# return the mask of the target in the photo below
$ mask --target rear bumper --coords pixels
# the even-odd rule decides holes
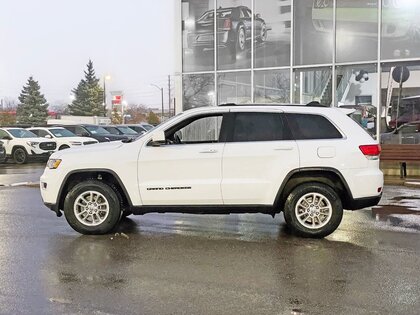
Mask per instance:
[[[55,212],[58,217],[61,217],[62,216],[62,212],[59,210],[57,205],[56,204],[48,203],[44,203],[45,206],[54,212]]]
[[[378,195],[380,196],[367,197],[355,199],[352,199],[347,201],[345,206],[346,210],[358,210],[369,207],[376,206],[379,202],[381,200],[382,194]]]

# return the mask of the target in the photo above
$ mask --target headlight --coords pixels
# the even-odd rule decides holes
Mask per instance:
[[[26,144],[34,148],[39,144],[39,142],[29,141],[25,142],[28,143]]]
[[[82,143],[80,142],[74,141],[70,141],[70,144],[76,146],[82,145]]]
[[[57,169],[61,163],[62,160],[60,159],[49,159],[47,163],[47,167],[50,169]]]

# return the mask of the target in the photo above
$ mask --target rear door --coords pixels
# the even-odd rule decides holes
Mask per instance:
[[[223,199],[225,204],[232,204],[255,205],[260,204],[269,205],[273,204],[278,191],[285,177],[290,171],[299,167],[299,154],[296,142],[291,138],[290,131],[286,128],[280,111],[266,112],[257,112],[253,111],[233,111],[230,118],[231,126],[223,156],[223,168],[222,191]]]

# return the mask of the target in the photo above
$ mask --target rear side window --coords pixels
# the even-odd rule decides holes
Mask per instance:
[[[336,127],[326,118],[322,116],[313,114],[285,114],[287,120],[293,136],[295,140],[325,139],[338,139],[343,138],[342,134],[338,131]]]
[[[260,141],[268,141],[285,140],[289,138],[285,133],[281,116],[277,113],[235,113],[232,141],[235,142]]]

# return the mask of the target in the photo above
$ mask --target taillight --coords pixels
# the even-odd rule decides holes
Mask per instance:
[[[359,146],[359,147],[361,151],[366,157],[367,159],[371,160],[375,160],[379,159],[379,156],[381,152],[381,146],[378,144],[374,144],[376,145],[363,145]]]
[[[230,30],[232,26],[232,23],[230,18],[229,18],[224,21],[224,25],[223,28],[226,29]]]

